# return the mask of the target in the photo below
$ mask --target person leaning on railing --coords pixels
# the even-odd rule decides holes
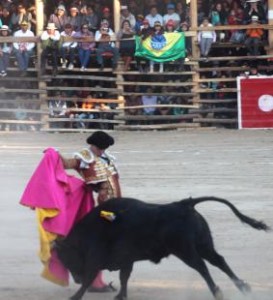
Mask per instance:
[[[75,32],[71,24],[65,24],[64,29],[65,30],[61,32],[60,37],[60,53],[62,60],[62,67],[64,70],[67,66],[67,62],[69,63],[68,65],[68,69],[71,70],[74,68],[74,63],[76,47],[77,47],[77,42],[73,41],[65,41],[65,38],[71,37],[72,38],[75,34]]]
[[[21,76],[25,76],[29,65],[29,61],[30,57],[33,54],[33,50],[35,46],[35,43],[31,42],[17,42],[13,43],[14,52],[18,62],[18,66],[21,73]],[[14,33],[14,37],[34,37],[34,33],[28,29],[29,25],[30,24],[26,21],[22,21],[20,25],[21,27],[22,28]]]
[[[58,57],[60,42],[60,34],[56,27],[54,23],[48,23],[46,30],[42,32],[41,39],[42,52],[41,55],[41,73],[44,74],[45,70],[46,62],[50,55],[52,60],[53,74],[54,77],[57,73],[58,61]]]
[[[9,65],[10,55],[12,51],[13,48],[12,43],[8,43],[5,42],[1,43],[0,44],[0,76],[5,77],[7,74],[7,69]],[[3,25],[0,30],[1,36],[2,37],[9,36],[10,34],[10,30],[8,26],[7,25]]]

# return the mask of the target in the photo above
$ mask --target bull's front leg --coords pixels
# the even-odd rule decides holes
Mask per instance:
[[[133,264],[130,264],[126,266],[121,268],[120,271],[119,278],[120,276],[120,290],[118,294],[116,295],[114,299],[117,300],[123,300],[127,299],[127,286],[128,280],[132,271],[133,267]]]

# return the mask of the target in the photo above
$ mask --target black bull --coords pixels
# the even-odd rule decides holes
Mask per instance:
[[[75,279],[81,283],[81,288],[69,299],[80,300],[99,270],[107,269],[111,271],[120,269],[120,280],[121,288],[115,299],[122,300],[127,298],[127,283],[135,261],[148,260],[157,263],[163,258],[173,254],[199,273],[203,277],[212,293],[217,300],[223,299],[220,289],[214,282],[204,262],[206,260],[227,274],[238,288],[244,292],[250,290],[249,286],[235,275],[228,265],[223,257],[216,252],[209,227],[206,221],[194,208],[196,204],[206,201],[216,201],[227,205],[240,220],[259,230],[268,230],[269,228],[266,224],[246,216],[239,212],[236,207],[226,200],[214,197],[202,197],[194,199],[191,198],[163,205],[146,203],[135,199],[127,198],[113,198],[94,209],[77,224],[66,238],[57,244],[57,252],[60,259],[69,270]],[[107,220],[101,216],[101,211],[113,212],[116,216],[115,220]]]

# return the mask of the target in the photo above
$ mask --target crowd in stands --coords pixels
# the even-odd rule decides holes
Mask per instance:
[[[135,35],[139,36],[143,41],[149,36],[160,35],[166,32],[187,32],[191,25],[189,4],[182,0],[135,0],[121,1],[120,28],[114,30],[114,16],[112,1],[82,0],[68,1],[48,0],[44,17],[44,30],[40,36],[42,49],[41,58],[41,74],[47,74],[47,64],[52,65],[52,74],[56,75],[60,70],[72,70],[77,67],[82,72],[88,71],[89,67],[98,67],[102,72],[110,57],[112,70],[116,70],[119,59],[122,58],[124,71],[132,69],[145,73],[172,71],[177,72],[185,70],[184,59],[180,59],[174,64],[159,64],[158,69],[153,60],[147,60],[135,56]],[[267,24],[267,0],[228,0],[222,1],[212,0],[204,1],[198,1],[198,25],[203,29],[198,32],[198,41],[201,56],[200,63],[209,64],[209,56],[227,56],[233,54],[256,56],[264,53],[263,43],[267,38],[267,32],[259,28],[254,24]],[[0,36],[28,37],[32,38],[36,36],[36,9],[32,1],[1,0],[0,5]],[[36,44],[32,42],[24,42],[8,43],[0,41],[0,76],[7,76],[11,56],[15,57],[21,76],[26,76],[30,63],[30,59],[34,56]],[[157,88],[151,87],[141,87],[132,85],[125,88],[125,92],[143,93],[143,96],[131,96],[126,98],[127,105],[139,105],[147,103],[170,104],[189,104],[186,97],[167,97],[164,93],[175,92],[189,92],[190,88],[168,87]],[[164,109],[147,108],[143,110],[137,109],[127,110],[131,114],[145,114],[149,115],[168,114],[172,115],[188,113],[185,109],[168,108]],[[208,27],[223,25],[249,25],[254,25],[246,30],[203,30]],[[235,44],[239,47],[217,49],[214,44],[219,42]],[[191,38],[186,37],[186,56],[190,59],[192,52]],[[57,94],[52,95],[53,99],[50,108],[54,117],[54,103],[60,105],[67,105],[67,103],[53,102],[61,95]],[[83,113],[76,116],[84,119],[98,118],[97,114]],[[219,82],[214,85],[206,85],[216,91],[221,87],[229,87],[226,83]],[[227,78],[233,75],[226,73],[206,75]],[[213,97],[228,97],[225,93],[220,94],[215,92]],[[80,126],[84,127],[89,125],[83,122],[73,126]],[[182,80],[178,75],[169,80]],[[82,102],[80,107],[89,107],[86,103]],[[152,95],[160,92],[163,96]],[[206,97],[212,97],[206,93]],[[68,111],[68,107],[63,107]],[[131,63],[135,60],[136,64]]]

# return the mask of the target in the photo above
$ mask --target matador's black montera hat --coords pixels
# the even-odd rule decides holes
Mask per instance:
[[[114,144],[114,138],[105,132],[103,131],[97,131],[95,132],[87,138],[86,142],[89,144],[94,145],[100,149],[106,149]]]

